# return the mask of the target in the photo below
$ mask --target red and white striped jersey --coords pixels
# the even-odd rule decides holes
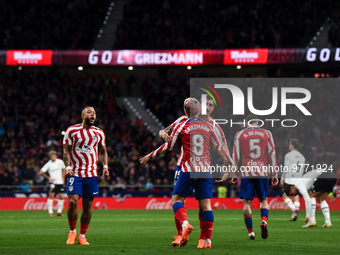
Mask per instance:
[[[178,123],[173,130],[171,134],[171,141],[163,145],[149,154],[153,158],[163,154],[167,151],[171,151],[178,140],[182,140],[183,152],[183,156],[181,164],[181,171],[186,172],[210,172],[210,166],[209,147],[211,143],[214,148],[222,158],[233,165],[233,161],[223,147],[221,142],[216,135],[217,129],[213,127],[210,123],[204,121],[198,118],[191,118],[182,123]]]
[[[171,130],[173,130],[177,124],[182,123],[188,120],[188,116],[187,115],[183,115],[180,117],[169,126],[173,129]],[[179,166],[181,166],[181,162],[183,157],[183,146],[181,146],[180,156],[179,154],[179,156],[176,164]],[[163,147],[164,149],[164,146]]]
[[[268,172],[273,172],[273,176],[277,176],[277,172],[272,169],[276,170],[277,165],[275,147],[272,135],[270,131],[260,128],[255,127],[252,127],[241,130],[235,136],[234,147],[234,151],[233,158],[237,167],[239,162],[242,158],[241,172],[243,177],[253,176],[262,177],[268,176]],[[268,167],[267,156],[269,156],[270,160],[270,168]]]
[[[217,128],[219,132],[217,134],[219,135],[219,139],[221,140],[223,144],[227,144],[225,136],[223,130],[221,128],[215,121],[211,116],[209,116],[209,120],[208,122]]]
[[[103,131],[99,128],[93,126],[89,129],[83,128],[82,124],[78,124],[69,127],[66,132],[64,136],[63,144],[71,145],[71,165],[72,169],[77,177],[90,177],[97,176],[98,150],[98,145],[105,146],[105,135]]]

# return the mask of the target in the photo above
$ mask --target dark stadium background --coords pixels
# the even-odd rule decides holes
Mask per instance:
[[[182,105],[184,99],[190,95],[189,79],[193,77],[310,78],[320,79],[331,77],[340,77],[339,63],[333,60],[308,62],[305,57],[275,64],[253,65],[227,65],[173,66],[134,66],[132,71],[126,66],[59,65],[54,63],[50,66],[6,65],[6,50],[39,50],[46,49],[55,51],[72,50],[119,50],[126,49],[145,50],[216,49],[298,49],[306,51],[315,46],[319,54],[322,48],[331,48],[332,58],[340,40],[340,3],[334,0],[318,1],[314,0],[304,1],[210,1],[198,0],[172,1],[168,0],[156,1],[149,0],[111,1],[80,0],[12,1],[0,0],[0,133],[0,196],[12,196],[14,192],[47,192],[46,180],[37,173],[48,159],[49,150],[56,150],[62,159],[62,132],[69,126],[80,122],[80,112],[88,104],[97,110],[97,125],[105,131],[109,158],[110,178],[100,178],[100,190],[103,197],[127,191],[136,196],[170,196],[175,166],[179,147],[174,151],[144,166],[139,164],[139,158],[157,147],[162,143],[156,134],[158,130],[151,130],[142,118],[129,118],[127,104],[121,103],[125,97],[139,99],[144,103],[137,106],[150,110],[164,127],[183,114]],[[329,124],[297,130],[302,144],[301,151],[310,162],[333,164],[335,170],[340,172],[339,149],[340,140],[339,125],[339,106],[337,95],[324,91],[324,100],[315,106],[318,116]],[[283,157],[288,151],[288,138],[297,134],[281,134],[274,127],[273,131],[279,165],[283,163]],[[230,151],[237,128],[226,134]],[[237,187],[228,186],[228,196],[237,194]],[[281,188],[271,189],[271,196],[281,195]]]

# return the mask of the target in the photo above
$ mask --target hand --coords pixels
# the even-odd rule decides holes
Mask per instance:
[[[167,131],[163,131],[162,136],[163,140],[167,142],[170,142],[171,140],[170,136],[169,133],[170,135],[170,130],[165,130]]]
[[[278,183],[278,178],[277,177],[273,177],[272,180],[272,186],[276,186]]]
[[[145,156],[140,159],[140,163],[144,165],[145,164],[152,158],[148,155],[147,155]]]
[[[234,178],[233,176],[230,182],[233,184],[237,184],[237,179],[234,175]]]
[[[225,172],[220,180],[215,180],[215,183],[223,183],[228,177],[228,172],[226,172],[226,174]]]
[[[109,175],[109,173],[108,168],[104,167],[106,168],[103,168],[103,175],[106,177],[110,176]]]
[[[67,170],[65,176],[68,178],[74,176],[74,173],[72,169],[68,169],[70,170]]]
[[[282,184],[280,185],[284,185],[284,179],[281,179],[280,183]]]
[[[49,183],[50,182],[52,183],[56,180],[50,177],[49,179]]]
[[[305,223],[308,223],[309,221],[309,217],[307,217],[304,219]]]

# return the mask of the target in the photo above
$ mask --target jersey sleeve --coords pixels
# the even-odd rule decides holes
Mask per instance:
[[[287,178],[285,177],[288,176],[288,171],[290,171],[290,164],[291,166],[290,160],[288,154],[286,154],[284,160],[284,166],[281,178],[283,179]]]
[[[239,132],[237,133],[236,134],[234,140],[233,157],[234,162],[236,167],[238,166],[240,157],[240,139],[239,141],[240,135],[241,133]]]
[[[51,161],[49,161],[41,168],[41,172],[42,171],[46,173],[48,171],[49,167],[49,162]]]
[[[183,122],[185,123],[177,123],[170,136],[170,142],[168,142],[162,145],[158,148],[150,153],[149,154],[150,157],[153,158],[157,157],[164,154],[168,151],[172,150],[178,139],[180,132],[185,125],[187,123]]]
[[[221,137],[222,144],[227,144],[224,132],[223,131],[220,126],[216,123],[215,124],[218,130]]]
[[[212,144],[214,148],[223,160],[227,161],[232,165],[234,165],[234,161],[233,160],[225,149],[222,145],[223,145],[221,140],[220,140],[216,134],[216,132],[220,132],[216,129],[215,127],[211,129],[212,134],[211,138]]]
[[[106,139],[104,131],[101,131],[100,136],[101,134],[101,141],[100,142],[101,146],[105,146],[106,144]]]
[[[70,137],[70,133],[69,135],[70,131],[70,128],[68,128],[65,133],[64,136],[63,140],[63,144],[71,145],[72,143],[72,139]]]
[[[277,177],[278,172],[276,171],[277,169],[277,165],[276,154],[274,142],[273,137],[270,131],[266,130],[269,139],[268,140],[267,149],[268,147],[268,154],[270,162],[270,166],[272,167],[273,175],[273,177]]]

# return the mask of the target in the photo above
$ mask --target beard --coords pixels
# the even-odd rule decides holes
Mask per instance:
[[[89,127],[94,126],[92,125],[96,122],[94,121],[92,124],[89,118],[86,118],[85,121],[86,125],[91,126]]]

